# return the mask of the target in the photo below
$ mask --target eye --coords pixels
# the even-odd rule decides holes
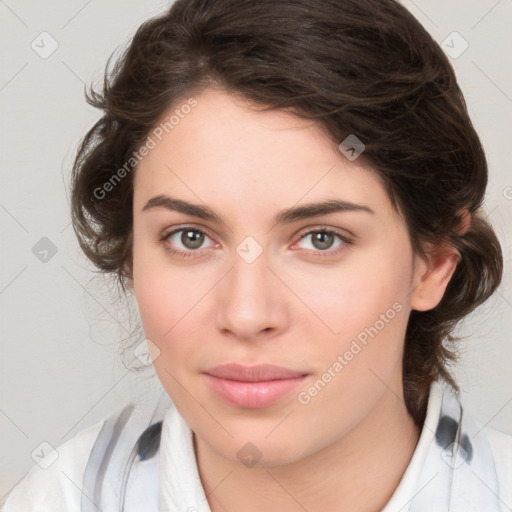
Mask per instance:
[[[336,230],[326,227],[321,227],[314,230],[311,230],[305,233],[300,236],[300,241],[306,240],[310,240],[309,246],[304,248],[322,253],[326,253],[330,256],[337,254],[351,244],[351,240]]]
[[[206,247],[202,247],[206,239],[210,239],[206,232],[198,228],[190,226],[185,226],[165,234],[161,240],[166,250],[173,254],[177,254],[186,257],[192,256],[192,252],[198,252],[198,250]],[[208,247],[214,247],[215,243],[214,242]]]

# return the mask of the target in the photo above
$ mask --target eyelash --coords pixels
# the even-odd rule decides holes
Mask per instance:
[[[332,228],[325,226],[319,226],[319,227],[308,231],[300,235],[300,240],[311,234],[320,233],[325,233],[337,236],[343,243],[335,249],[322,251],[318,250],[313,252],[314,256],[325,257],[331,257],[336,256],[341,252],[347,249],[352,243],[350,239],[343,235],[338,231]],[[194,257],[194,253],[199,252],[201,249],[193,250],[183,251],[172,248],[167,241],[173,235],[185,231],[192,231],[203,235],[212,238],[207,232],[199,228],[192,226],[183,226],[170,232],[164,234],[160,240],[165,250],[171,254],[186,258]]]

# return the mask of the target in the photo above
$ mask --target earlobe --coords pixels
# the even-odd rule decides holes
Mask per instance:
[[[419,311],[426,311],[435,308],[441,300],[452,276],[460,259],[460,255],[457,249],[452,246],[445,244],[434,247],[428,255],[426,260],[418,255],[415,255],[414,268],[413,285],[411,303],[411,309]]]

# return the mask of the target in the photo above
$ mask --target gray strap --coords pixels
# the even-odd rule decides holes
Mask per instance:
[[[476,421],[466,415],[456,395],[448,389],[444,389],[440,414],[436,432],[429,449],[424,466],[421,471],[414,497],[410,504],[409,512],[447,511],[452,512],[500,512],[498,493],[498,481],[492,452],[485,433]]]
[[[134,406],[130,404],[124,408],[121,412],[106,419],[91,451],[84,475],[81,508],[81,512],[95,512],[102,511],[102,496],[103,486],[108,467],[115,447],[126,424],[133,410]]]
[[[82,512],[124,512],[139,511],[158,512],[158,481],[161,423],[171,402],[166,392],[162,391],[156,401],[140,401],[127,406],[107,419],[101,429],[93,447],[84,474],[81,507]]]

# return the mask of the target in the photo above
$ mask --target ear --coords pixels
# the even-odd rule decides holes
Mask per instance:
[[[419,311],[426,311],[434,308],[438,305],[442,298],[459,261],[460,255],[457,249],[447,244],[441,244],[429,247],[429,253],[425,259],[415,254],[414,261],[413,286],[411,297],[411,309]]]

